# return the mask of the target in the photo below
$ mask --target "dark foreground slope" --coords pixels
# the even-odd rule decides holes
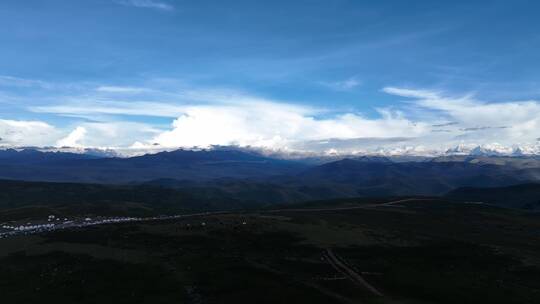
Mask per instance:
[[[298,187],[272,183],[247,180],[231,180],[227,179],[204,182],[182,181],[166,179],[161,179],[142,184],[121,185],[78,183],[34,182],[5,180],[0,180],[0,220],[17,220],[27,218],[43,218],[50,214],[56,214],[66,216],[78,215],[99,216],[144,216],[165,214],[169,215],[181,213],[188,211],[207,211],[249,209],[267,207],[278,204],[293,204],[317,199],[334,198],[341,196],[341,192],[330,189],[319,188],[315,186]]]
[[[186,212],[267,208],[274,206],[301,206],[307,201],[337,199],[336,202],[344,202],[340,197],[354,201],[361,197],[397,197],[404,193],[412,195],[405,191],[377,191],[361,192],[359,187],[352,185],[321,184],[305,185],[249,181],[251,180],[215,180],[211,182],[196,182],[162,179],[143,184],[125,185],[114,185],[98,184],[31,182],[0,180],[0,221],[44,218],[48,215],[55,214],[62,216],[135,216],[172,215]],[[508,208],[535,210],[540,208],[540,184],[525,184],[515,186],[496,188],[460,188],[447,194],[445,198],[459,202],[482,202]]]
[[[459,201],[480,202],[491,204],[508,208],[518,208],[532,210],[540,210],[540,184],[536,183],[529,184],[523,184],[504,187],[483,188],[467,187],[457,189],[450,192],[446,195],[446,198]]]
[[[144,216],[166,214],[176,214],[190,211],[230,210],[263,206],[267,200],[262,196],[256,197],[250,190],[239,193],[228,191],[218,187],[202,186],[187,186],[181,189],[176,189],[146,185],[114,185],[66,183],[28,182],[0,180],[0,220],[18,220],[26,218],[43,218],[51,214],[55,214],[63,216],[84,215],[101,216]],[[261,189],[258,194],[264,194]]]
[[[3,303],[121,303],[311,303],[505,303],[540,303],[540,243],[539,239],[540,223],[537,215],[482,205],[448,203],[440,200],[423,199],[394,202],[359,200],[319,202],[314,206],[306,205],[302,208],[198,216],[164,221],[106,225],[0,239],[0,285]],[[346,267],[383,295],[378,296],[333,265],[329,259],[328,250]]]

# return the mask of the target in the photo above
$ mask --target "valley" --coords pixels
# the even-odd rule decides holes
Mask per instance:
[[[105,301],[120,303],[169,303],[173,300],[179,303],[249,303],[255,298],[262,303],[270,303],[305,300],[320,303],[475,303],[482,300],[491,303],[535,303],[540,295],[537,277],[540,273],[539,238],[540,224],[539,215],[484,205],[453,203],[447,201],[411,198],[396,201],[382,200],[350,200],[307,203],[300,207],[220,213],[209,213],[74,227],[0,239],[0,265],[3,275],[0,280],[4,298],[12,302],[34,302],[40,299],[56,303],[86,303]],[[136,282],[150,282],[142,286]],[[358,278],[366,281],[359,285]]]
[[[11,152],[10,156],[21,160],[0,161],[0,167],[19,162],[35,171],[19,170],[17,174],[36,172],[35,181],[0,179],[0,287],[7,302],[20,303],[253,303],[344,303],[535,303],[540,301],[540,217],[538,201],[540,190],[533,173],[539,168],[522,159],[491,159],[479,163],[461,159],[401,161],[377,158],[345,159],[318,164],[278,160],[231,151],[195,153],[180,151],[132,159],[88,158],[68,166],[76,155]],[[106,180],[99,177],[99,161],[107,165],[111,174]],[[255,166],[266,173],[255,177],[246,167]],[[123,169],[125,176],[139,176],[140,180],[117,178]],[[83,169],[85,161],[93,162],[91,171]],[[160,167],[168,172],[165,177],[155,173]],[[70,167],[68,174],[57,180],[63,169]],[[60,168],[51,175],[48,168]],[[198,171],[197,175],[186,174],[190,170]]]

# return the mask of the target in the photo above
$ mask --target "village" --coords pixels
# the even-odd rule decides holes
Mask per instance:
[[[164,215],[148,217],[104,217],[100,216],[95,218],[89,217],[74,217],[70,218],[62,217],[58,217],[55,215],[50,215],[45,219],[33,221],[27,221],[23,222],[19,221],[0,223],[0,239],[21,235],[27,235],[66,229],[77,228],[108,224],[113,224],[135,222],[140,222],[162,220],[169,220],[187,217],[209,215],[220,214],[224,212],[205,212],[201,213],[197,213],[181,215]]]

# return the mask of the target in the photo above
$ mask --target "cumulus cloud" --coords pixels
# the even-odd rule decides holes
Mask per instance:
[[[39,121],[9,120],[0,119],[0,145],[5,146],[23,146],[27,145],[38,146],[43,146],[48,145],[56,140],[61,134],[61,132],[53,126],[45,122]]]
[[[234,145],[286,149],[308,148],[302,142],[330,139],[339,140],[349,140],[358,144],[358,138],[388,138],[417,137],[430,132],[429,125],[423,122],[413,122],[400,111],[384,109],[379,109],[379,117],[369,118],[359,113],[348,112],[338,113],[329,110],[296,103],[278,101],[252,95],[239,91],[220,89],[185,89],[165,94],[156,90],[150,90],[175,102],[158,102],[117,100],[123,95],[129,97],[133,93],[146,92],[151,89],[135,87],[101,86],[94,90],[106,95],[73,98],[64,103],[30,107],[32,111],[87,119],[104,116],[122,116],[125,121],[131,116],[151,116],[169,118],[174,118],[169,130],[158,131],[151,138],[131,135],[125,138],[131,138],[138,148],[142,146],[153,147],[157,146],[170,148],[179,147],[207,147],[213,145]],[[95,136],[88,135],[84,137],[86,144]],[[110,136],[106,137],[100,136],[112,140],[119,140]],[[322,149],[330,145],[317,145]],[[315,147],[315,143],[308,146]]]
[[[270,148],[288,148],[292,144],[297,142],[330,139],[354,139],[366,137],[373,138],[377,137],[382,138],[419,136],[428,132],[428,126],[422,123],[413,123],[397,112],[385,111],[381,110],[381,117],[373,119],[367,118],[355,113],[348,113],[322,118],[308,108],[283,104],[266,102],[262,103],[195,106],[185,108],[185,113],[174,121],[171,130],[161,133],[151,141],[165,147],[190,147],[194,146],[205,147],[212,145],[225,145],[256,146]]]
[[[277,146],[282,147],[293,141],[331,137],[355,137],[362,133],[382,135],[384,127],[379,127],[360,115],[347,113],[325,119],[317,118],[322,114],[327,114],[327,111],[303,105],[274,101],[232,90],[191,90],[182,91],[166,97],[177,98],[175,103],[133,101],[120,101],[112,99],[97,100],[92,97],[75,98],[63,103],[29,107],[30,111],[94,120],[98,118],[110,123],[120,116],[125,120],[129,120],[131,116],[151,116],[169,118],[175,118],[171,130],[155,132],[160,134],[151,138],[132,133],[125,137],[153,147],[156,143],[165,147],[209,146],[219,144],[233,144],[272,147]],[[98,87],[99,91],[114,94],[123,91],[132,91],[110,87]],[[353,131],[349,124],[364,124],[362,132]],[[397,113],[387,113],[385,117],[392,117],[396,121],[402,120]],[[106,138],[119,145],[117,137],[98,135],[102,139]],[[87,134],[82,141],[87,144],[95,135]],[[124,122],[115,129],[128,126]]]
[[[81,143],[80,142],[85,136],[87,132],[87,130],[83,127],[77,127],[76,129],[72,131],[69,135],[59,140],[56,145],[60,147],[82,147]]]
[[[56,142],[56,147],[66,147],[79,148],[86,147],[109,148],[118,148],[129,147],[137,140],[148,140],[163,131],[148,124],[135,122],[119,121],[115,122],[86,122],[82,123],[74,129],[66,136]]]

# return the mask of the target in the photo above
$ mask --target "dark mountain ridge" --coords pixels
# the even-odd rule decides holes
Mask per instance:
[[[319,183],[346,185],[357,187],[357,194],[372,195],[440,195],[458,187],[469,186],[483,187],[494,186],[505,186],[530,181],[537,180],[538,168],[524,169],[515,169],[511,167],[488,164],[479,164],[463,162],[406,162],[396,163],[366,162],[349,159],[325,164],[307,169],[296,178],[303,183],[313,185]]]
[[[0,178],[15,180],[110,184],[143,184],[175,189],[195,188],[207,193],[210,189],[232,198],[238,196],[249,201],[288,202],[311,199],[327,199],[343,197],[391,196],[408,195],[443,195],[452,190],[462,187],[500,187],[540,180],[540,168],[536,167],[534,160],[525,160],[533,165],[525,166],[522,159],[516,160],[520,165],[512,165],[512,159],[474,159],[445,161],[441,158],[424,161],[404,161],[396,162],[384,157],[368,157],[348,158],[319,165],[309,165],[300,161],[278,159],[265,156],[257,152],[232,149],[179,150],[126,158],[99,158],[71,153],[8,150],[0,152]]]
[[[30,163],[34,164],[43,163],[58,162],[70,160],[79,160],[96,159],[101,158],[94,155],[73,153],[67,152],[44,152],[33,149],[24,149],[20,150],[10,149],[5,150],[0,150],[0,164],[26,163]]]
[[[143,182],[159,178],[168,178],[184,180],[210,180],[218,178],[251,178],[256,179],[276,175],[295,174],[306,168],[306,165],[298,162],[269,158],[256,153],[231,149],[227,149],[198,151],[184,150],[178,150],[170,152],[163,152],[128,158],[101,158],[82,156],[70,153],[57,153],[33,151],[7,151],[4,159],[0,158],[0,178],[9,179],[37,181],[72,182],[104,183],[121,184],[136,182]]]

